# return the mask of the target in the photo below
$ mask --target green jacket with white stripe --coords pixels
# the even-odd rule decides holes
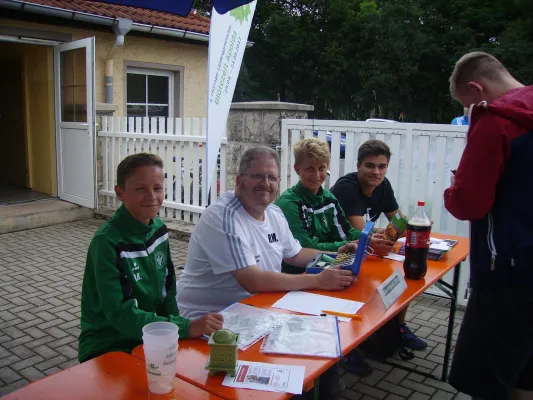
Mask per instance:
[[[284,213],[294,237],[298,240],[304,248],[311,248],[326,252],[330,251],[335,252],[347,242],[359,239],[360,231],[354,229],[347,219],[338,201],[331,192],[321,188],[316,196],[299,182],[294,186],[288,189],[279,197],[276,203]]]
[[[81,309],[81,332],[79,338],[78,360],[82,362],[97,355],[112,351],[131,352],[134,347],[142,343],[142,328],[148,323],[160,321],[170,321],[179,326],[179,338],[188,337],[190,320],[179,316],[176,298],[176,276],[170,253],[167,227],[160,219],[154,218],[149,225],[144,225],[131,216],[124,206],[121,206],[112,217],[98,229],[89,246],[82,288]]]

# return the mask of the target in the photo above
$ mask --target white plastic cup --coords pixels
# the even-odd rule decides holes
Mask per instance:
[[[172,391],[176,368],[176,358],[178,346],[178,326],[169,322],[155,322],[143,326],[143,340],[145,357],[147,372],[148,387],[150,392],[154,394],[165,394]]]

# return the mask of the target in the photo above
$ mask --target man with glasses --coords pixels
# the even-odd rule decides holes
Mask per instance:
[[[216,312],[257,292],[289,291],[307,289],[340,290],[352,284],[351,272],[338,269],[328,269],[317,275],[291,275],[280,272],[282,261],[304,268],[319,251],[302,247],[292,234],[282,211],[272,204],[279,192],[280,159],[276,151],[265,147],[253,147],[246,151],[241,159],[235,191],[228,191],[216,202],[207,208],[195,228],[190,240],[185,267],[177,286],[177,300],[181,314],[186,318],[197,318],[209,312]],[[355,251],[356,246],[353,242],[338,248],[339,252]]]

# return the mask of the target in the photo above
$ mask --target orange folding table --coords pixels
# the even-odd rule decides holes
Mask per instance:
[[[387,311],[377,291],[378,286],[396,270],[403,269],[403,264],[397,261],[371,256],[367,256],[362,265],[359,275],[351,286],[341,291],[329,292],[317,290],[309,292],[358,301],[365,303],[358,313],[363,317],[362,322],[354,319],[347,323],[339,323],[342,353],[345,355],[356,347],[395,315],[405,308],[411,301],[435,283],[451,300],[450,314],[445,351],[443,374],[439,379],[446,381],[455,313],[460,268],[460,264],[468,255],[469,239],[447,235],[433,234],[434,237],[458,240],[457,244],[439,261],[428,261],[428,269],[425,278],[418,280],[407,280],[407,289]],[[288,399],[291,394],[256,391],[226,387],[221,385],[224,374],[210,376],[205,368],[206,361],[209,354],[209,347],[206,340],[198,339],[186,339],[180,341],[177,358],[176,376],[202,389],[225,399],[253,399],[257,400]],[[258,342],[245,351],[239,351],[239,360],[288,365],[300,365],[305,367],[304,391],[312,388],[319,376],[339,360],[335,359],[264,354],[259,351],[262,343]],[[287,292],[257,293],[241,301],[241,303],[279,312],[289,312],[270,307]],[[455,268],[454,276],[452,285],[440,280],[446,273]],[[144,360],[142,344],[133,350],[132,355]],[[407,368],[414,372],[433,377],[429,374]],[[403,365],[396,365],[401,368],[406,369]]]

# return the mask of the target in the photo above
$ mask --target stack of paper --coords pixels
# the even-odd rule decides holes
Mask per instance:
[[[224,318],[223,328],[228,329],[239,334],[238,343],[239,350],[245,350],[272,331],[278,325],[288,318],[290,314],[285,314],[273,312],[266,310],[239,303],[235,303],[220,312]]]
[[[445,239],[439,239],[431,237],[430,240],[430,245],[428,254],[427,258],[431,260],[440,260],[444,255],[447,252],[454,246],[457,244],[457,240]],[[399,255],[405,255],[405,245],[404,243],[398,252]],[[404,237],[400,239],[399,238],[398,242],[405,243],[406,238]]]
[[[323,310],[327,310],[347,314],[354,314],[365,304],[360,302],[347,300],[333,297],[314,294],[305,292],[295,291],[288,293],[274,304],[272,307],[283,309],[295,312],[299,312],[304,314],[321,315]],[[338,321],[349,322],[352,318],[344,317],[338,317]]]
[[[261,351],[265,353],[336,358],[342,356],[338,326],[337,317],[325,316],[312,316],[292,315],[290,318],[275,328],[264,340],[261,347]]]
[[[434,250],[443,251],[449,251],[457,242],[456,240],[446,239],[440,239],[432,237],[430,239],[430,249]],[[397,241],[401,243],[405,243],[406,238],[402,237]]]

